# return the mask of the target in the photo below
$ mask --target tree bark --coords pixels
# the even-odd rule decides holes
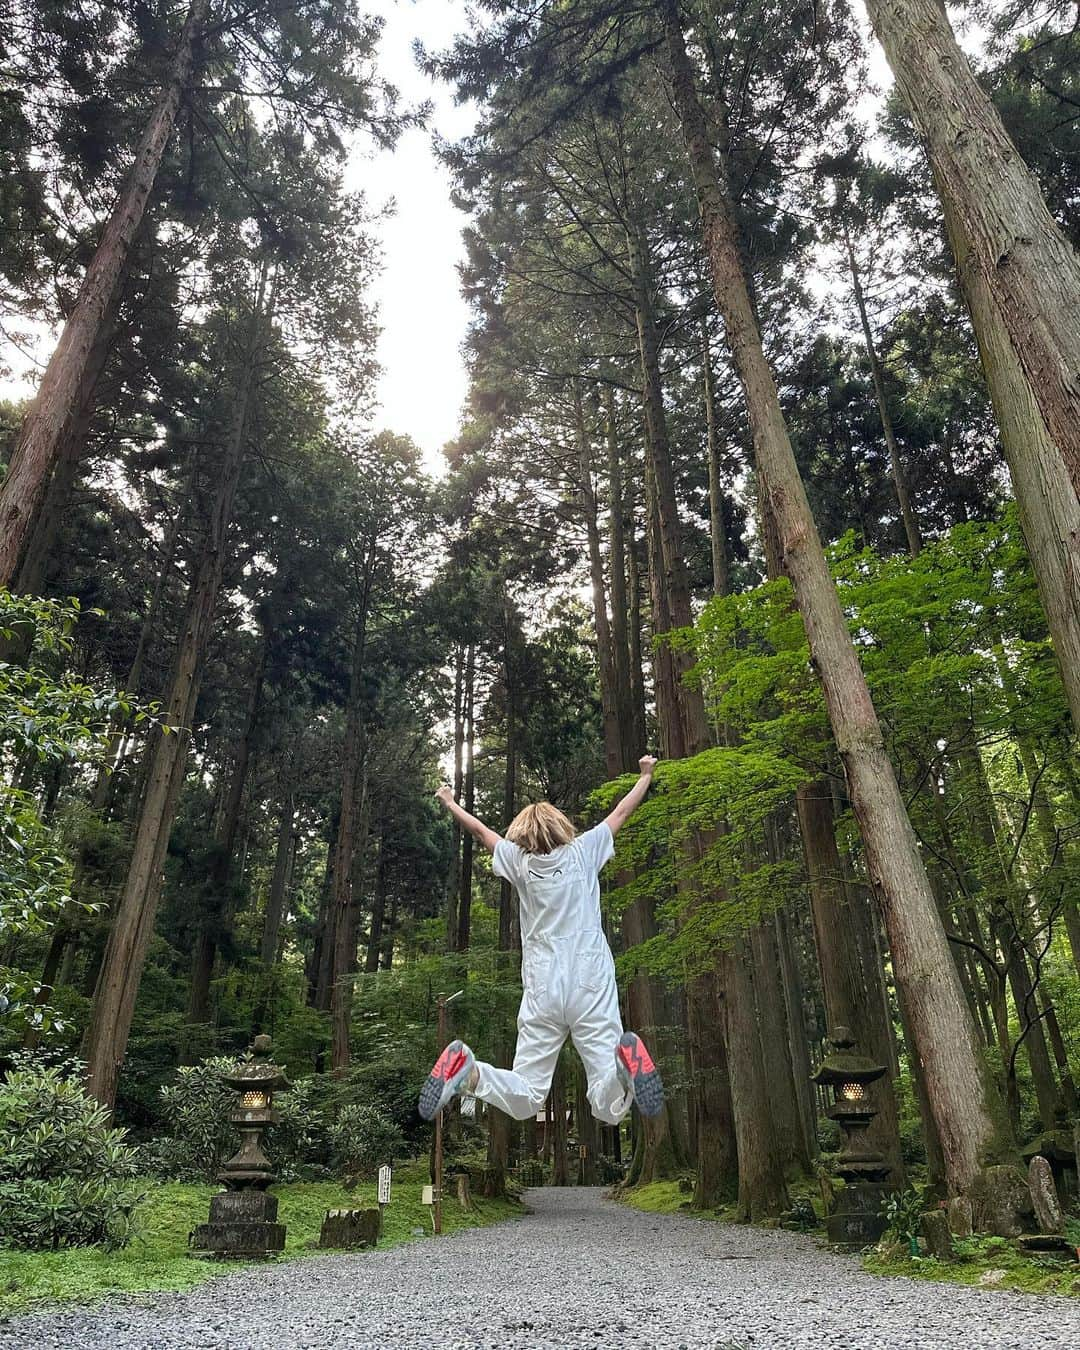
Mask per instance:
[[[366,797],[366,760],[363,714],[364,679],[367,631],[372,577],[370,561],[365,567],[358,595],[342,761],[339,815],[335,842],[328,928],[331,946],[329,981],[331,1008],[331,1071],[340,1077],[350,1064],[350,1020],[352,1001],[351,967],[355,959],[356,941],[354,913],[353,874],[359,824]]]
[[[999,312],[1047,428],[1064,459],[1076,491],[1080,489],[1080,259],[1047,208],[1035,178],[1009,138],[988,93],[980,85],[954,35],[944,6],[936,0],[866,0],[867,12],[895,76],[899,90],[925,143],[941,201],[956,217],[977,268]]]
[[[770,1109],[757,1021],[752,958],[744,938],[732,948],[721,952],[719,962],[721,1023],[727,1047],[738,1160],[738,1218],[750,1223],[774,1217],[789,1207],[783,1161],[777,1148],[775,1131],[761,1126],[769,1120]]]
[[[287,912],[288,890],[295,855],[296,837],[296,802],[294,789],[289,785],[283,795],[280,813],[274,865],[264,918],[260,947],[260,962],[264,970],[270,971],[275,963],[281,929]]]
[[[881,966],[876,962],[865,968],[854,930],[873,920],[865,897],[845,884],[843,867],[835,838],[832,788],[826,780],[804,784],[797,790],[796,801],[807,876],[810,905],[829,1032],[846,1025],[858,1039],[862,1051],[890,1068],[892,1058],[882,1040],[892,1032],[884,1023],[885,999]],[[894,1082],[891,1072],[873,1088],[878,1113],[867,1130],[867,1141],[884,1156],[890,1168],[889,1181],[902,1185],[903,1173]]]
[[[239,739],[227,793],[215,835],[215,854],[209,877],[211,913],[205,916],[199,926],[195,944],[187,1018],[188,1023],[206,1023],[209,1019],[209,995],[216,955],[221,936],[231,923],[233,901],[229,891],[234,851],[252,750],[258,728],[269,646],[269,635],[264,632],[256,669],[250,692],[243,730]]]
[[[630,665],[629,612],[627,589],[628,562],[625,530],[622,457],[619,444],[614,393],[610,385],[604,385],[607,449],[607,465],[609,496],[611,627],[612,661],[618,736],[620,747],[619,772],[631,771],[644,744],[635,740],[634,707]]]
[[[25,549],[27,535],[39,511],[58,456],[64,427],[73,419],[97,334],[105,320],[170,138],[181,101],[192,77],[195,46],[209,9],[209,0],[191,0],[166,84],[136,147],[133,164],[85,275],[74,307],[68,318],[25,421],[0,493],[0,586],[11,586]]]
[[[859,315],[872,376],[879,416],[888,453],[892,477],[909,551],[913,558],[918,556],[922,546],[921,532],[913,505],[886,397],[883,371],[870,324],[862,285],[850,233],[844,226],[844,239],[848,256],[856,304]]]
[[[718,419],[716,406],[715,379],[712,363],[708,322],[704,316],[702,320],[703,362],[703,391],[706,415],[710,521],[711,558],[714,596],[728,595],[730,589],[730,576],[727,557],[725,493],[723,488]]]
[[[98,978],[84,1043],[88,1091],[106,1106],[113,1105],[160,895],[163,863],[185,769],[192,720],[228,548],[227,535],[244,456],[249,405],[252,399],[261,331],[268,314],[263,310],[269,269],[263,265],[233,403],[233,421],[218,475],[217,490],[203,547],[193,575],[186,621],[179,641],[170,693],[166,702],[165,721],[177,729],[170,734],[154,733],[150,748],[148,772],[124,888],[118,901]]]
[[[464,683],[465,760],[464,775],[464,808],[472,814],[475,804],[475,646],[470,642],[466,652]],[[458,930],[456,950],[460,952],[468,951],[470,943],[471,909],[473,878],[473,837],[467,830],[462,839],[460,885],[458,908]]]
[[[660,0],[673,76],[674,101],[683,128],[698,195],[706,252],[734,363],[745,392],[759,479],[780,537],[784,569],[792,583],[844,769],[871,877],[881,899],[897,983],[906,993],[916,1053],[925,1065],[931,1104],[943,1145],[949,1189],[954,1193],[965,1192],[989,1159],[1007,1145],[998,1136],[995,1090],[981,1062],[974,1028],[902,797],[885,749],[878,720],[828,568],[790,443],[773,376],[766,359],[741,262],[735,223],[713,152],[686,47],[677,0]]]
[[[610,780],[618,776],[622,769],[622,752],[617,699],[615,666],[611,626],[608,613],[603,560],[601,552],[597,497],[594,486],[592,452],[586,427],[579,379],[574,378],[572,390],[575,433],[578,453],[578,471],[582,513],[586,528],[594,622],[596,629],[597,659],[599,677],[606,777]]]

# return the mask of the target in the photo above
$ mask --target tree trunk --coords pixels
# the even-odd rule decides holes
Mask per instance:
[[[258,727],[269,647],[269,635],[264,632],[260,652],[248,702],[244,727],[237,745],[236,757],[214,841],[215,853],[209,879],[211,912],[203,917],[196,937],[187,1018],[188,1023],[197,1024],[209,1021],[209,996],[216,954],[221,936],[231,923],[233,903],[230,886],[233,856],[252,750]]]
[[[386,900],[386,863],[384,849],[380,847],[371,907],[371,921],[364,968],[366,973],[376,973],[379,968],[383,942]]]
[[[455,669],[454,716],[454,745],[453,796],[456,801],[460,801],[463,785],[464,721],[464,649],[459,646],[456,651]],[[447,888],[447,929],[446,944],[448,953],[456,951],[458,940],[458,901],[460,893],[461,841],[463,832],[455,817],[452,823],[452,859]]]
[[[854,929],[874,920],[865,897],[845,884],[841,859],[835,840],[832,788],[826,780],[804,784],[797,790],[796,801],[807,874],[810,905],[829,1032],[846,1025],[860,1042],[860,1050],[891,1068],[891,1056],[881,1040],[892,1034],[884,1022],[885,1000],[881,964],[864,967]],[[867,1130],[868,1144],[884,1155],[890,1169],[889,1180],[898,1186],[903,1180],[897,1107],[892,1073],[875,1084],[874,1093],[878,1113]]]
[[[1080,500],[1028,383],[986,278],[981,272],[956,214],[946,207],[945,220],[961,285],[971,316],[982,365],[1000,433],[1003,453],[1009,468],[1021,524],[1054,647],[1075,731],[1080,731]]]
[[[192,77],[195,45],[209,9],[209,0],[191,0],[166,84],[137,145],[131,169],[82,282],[76,303],[66,322],[25,421],[0,493],[0,586],[11,586],[24,553],[27,536],[39,511],[59,453],[64,428],[74,416],[96,338],[106,318],[129,251],[143,217],[184,93]]]
[[[592,451],[586,428],[579,379],[573,381],[574,423],[578,454],[578,471],[582,513],[586,529],[594,621],[596,629],[597,659],[599,677],[606,776],[609,780],[618,776],[622,768],[622,755],[613,646],[607,603],[603,559],[601,554],[598,506],[593,477]]]
[[[264,310],[268,271],[264,264],[251,317],[245,353],[234,398],[232,427],[218,472],[217,489],[203,547],[193,574],[186,622],[180,636],[171,688],[163,717],[175,732],[152,734],[146,785],[139,813],[127,877],[116,909],[98,978],[84,1043],[88,1091],[106,1106],[113,1105],[159,900],[165,854],[185,769],[191,725],[228,548],[228,528],[243,461],[249,406],[254,385],[261,330],[267,315]]]
[[[331,1071],[340,1077],[350,1064],[350,1020],[352,1001],[351,967],[355,959],[355,934],[353,878],[358,829],[366,797],[366,762],[363,714],[364,679],[367,628],[372,571],[369,559],[358,598],[343,749],[338,827],[334,846],[333,881],[330,898],[328,931],[330,935],[331,955],[329,978],[332,1032],[331,1051]]]
[[[634,298],[643,386],[643,408],[654,505],[653,516],[660,567],[653,583],[662,582],[670,629],[689,629],[693,623],[690,591],[681,541],[674,473],[664,403],[653,295],[654,286],[646,246],[632,228],[627,230],[628,259],[634,282]],[[700,690],[689,690],[683,680],[695,663],[693,653],[685,649],[670,653],[675,692],[689,743],[707,745],[708,733]],[[667,757],[681,758],[688,752],[679,745],[666,750]],[[669,629],[656,628],[654,615],[654,640]]]
[[[714,156],[684,39],[677,0],[660,0],[673,74],[674,101],[683,128],[698,194],[706,252],[734,363],[745,392],[759,481],[780,536],[784,569],[792,583],[842,762],[872,881],[880,894],[898,986],[906,995],[914,1040],[913,1049],[925,1066],[931,1105],[942,1141],[950,1192],[962,1193],[1005,1142],[997,1136],[995,1090],[981,1062],[976,1034],[899,787],[884,747],[880,727],[825,558],[790,443],[771,370],[767,363],[740,258],[735,224]]]
[[[727,595],[730,590],[730,577],[727,555],[726,528],[726,504],[723,486],[718,423],[708,320],[702,317],[703,361],[703,390],[706,415],[709,486],[710,529],[713,593],[717,596]]]
[[[913,506],[886,396],[883,371],[870,324],[855,254],[849,232],[845,225],[844,236],[852,279],[854,293],[872,376],[879,416],[888,453],[892,477],[909,551],[913,558],[918,556],[922,546],[921,533]]]
[[[282,800],[275,854],[275,860],[265,913],[260,948],[260,961],[265,971],[269,971],[275,963],[281,929],[286,916],[290,875],[295,855],[296,835],[296,803],[294,791],[290,785],[286,790]]]
[[[635,742],[633,689],[631,681],[627,581],[628,568],[622,483],[623,469],[618,437],[615,399],[611,385],[604,385],[607,444],[607,463],[609,496],[611,627],[612,663],[617,724],[620,748],[619,772],[629,772],[644,749],[643,742]]]
[[[923,136],[941,201],[955,216],[1006,328],[1050,435],[1061,452],[1076,490],[1080,489],[1080,259],[1047,208],[1035,178],[1007,135],[999,115],[957,43],[944,7],[936,0],[867,0],[867,11],[916,127]]]
[[[720,953],[720,1019],[727,1048],[738,1162],[738,1218],[749,1223],[775,1217],[789,1207],[783,1161],[776,1147],[775,1131],[762,1127],[770,1121],[770,1108],[757,1021],[752,958],[744,938],[733,947]]]
[[[466,654],[464,686],[465,756],[464,781],[464,807],[472,814],[475,804],[475,646],[470,642]],[[460,952],[468,951],[470,943],[471,909],[473,878],[473,836],[466,830],[462,838],[458,926],[456,950]]]
[[[644,675],[642,651],[641,579],[633,510],[632,505],[627,518],[627,574],[629,594],[629,674],[632,708],[631,764],[642,753],[647,744]]]

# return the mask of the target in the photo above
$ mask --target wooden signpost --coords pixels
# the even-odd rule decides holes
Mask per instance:
[[[384,1210],[390,1204],[391,1194],[392,1168],[388,1165],[382,1165],[378,1173],[378,1187],[377,1198],[380,1216],[380,1231],[382,1230]]]

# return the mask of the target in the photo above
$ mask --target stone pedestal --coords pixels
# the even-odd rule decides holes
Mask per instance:
[[[376,1246],[382,1228],[382,1217],[380,1208],[363,1209],[334,1209],[328,1211],[322,1225],[319,1242],[320,1248],[343,1249],[359,1249]]]
[[[224,1191],[211,1199],[209,1222],[196,1227],[192,1235],[191,1244],[194,1249],[219,1258],[239,1258],[248,1259],[268,1256],[284,1250],[286,1227],[277,1222],[278,1201],[276,1196],[257,1190]]]
[[[881,1212],[882,1202],[893,1189],[889,1184],[878,1182],[854,1182],[847,1184],[837,1193],[833,1203],[833,1208],[826,1221],[828,1240],[835,1245],[854,1248],[860,1248],[875,1244],[884,1233],[887,1223]]]

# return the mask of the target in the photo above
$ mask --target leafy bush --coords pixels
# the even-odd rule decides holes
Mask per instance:
[[[886,1195],[880,1210],[887,1223],[886,1236],[896,1241],[910,1243],[918,1237],[923,1206],[923,1198],[921,1193],[912,1186]]]
[[[35,1249],[98,1245],[110,1248],[125,1246],[133,1234],[135,1212],[145,1196],[144,1188],[130,1179],[136,1174],[136,1151],[126,1145],[124,1131],[109,1127],[109,1111],[87,1095],[80,1081],[62,1067],[29,1064],[17,1067],[0,1086],[0,1238],[5,1245]]]
[[[403,1139],[395,1124],[374,1105],[355,1104],[344,1107],[329,1127],[328,1133],[335,1165],[347,1176],[353,1177],[368,1174],[382,1164],[390,1162],[403,1149]]]

